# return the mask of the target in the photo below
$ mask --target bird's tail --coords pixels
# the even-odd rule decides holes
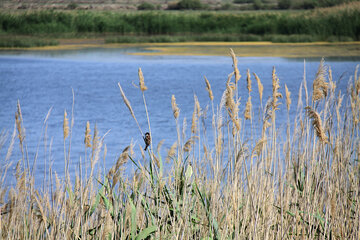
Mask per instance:
[[[144,149],[144,151],[146,151],[148,147],[148,145],[146,145]]]

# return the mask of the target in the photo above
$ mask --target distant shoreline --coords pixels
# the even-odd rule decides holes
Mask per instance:
[[[124,48],[137,47],[141,50],[135,53],[127,53],[133,55],[208,55],[223,56],[227,53],[229,48],[233,48],[239,57],[247,57],[251,56],[256,57],[328,57],[336,56],[343,57],[360,57],[360,41],[352,42],[338,42],[334,43],[326,42],[298,43],[283,43],[261,42],[192,42],[170,43],[117,43],[111,44],[105,43],[104,39],[71,39],[59,40],[59,45],[51,46],[24,48],[0,48],[0,51],[8,50],[13,51],[19,50],[28,51],[36,50],[39,51],[73,50],[91,48]],[[141,49],[147,50],[142,52]]]

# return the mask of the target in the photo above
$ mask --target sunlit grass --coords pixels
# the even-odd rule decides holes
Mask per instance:
[[[146,239],[293,239],[358,239],[360,232],[359,220],[360,142],[359,134],[360,104],[360,79],[357,70],[350,80],[347,92],[338,91],[330,68],[321,61],[311,89],[307,89],[307,79],[303,79],[299,87],[298,99],[291,99],[292,94],[281,82],[274,67],[272,74],[272,89],[263,89],[261,80],[256,74],[239,72],[235,52],[231,50],[233,69],[224,85],[226,89],[220,102],[216,103],[212,97],[211,76],[204,78],[204,89],[209,95],[209,107],[194,96],[194,110],[188,130],[183,122],[181,110],[176,103],[176,95],[171,98],[173,118],[177,139],[165,155],[160,155],[161,144],[154,143],[144,152],[144,143],[137,146],[131,145],[131,139],[111,169],[97,168],[101,161],[106,161],[106,146],[102,143],[106,135],[100,136],[96,126],[84,125],[84,156],[78,160],[70,157],[73,122],[73,111],[64,112],[63,136],[55,136],[64,140],[64,176],[59,177],[51,166],[45,172],[43,186],[39,187],[32,172],[35,163],[51,159],[28,159],[26,135],[20,103],[17,108],[13,132],[9,138],[4,134],[0,135],[2,147],[8,146],[6,156],[1,156],[0,215],[0,235],[2,239]],[[147,114],[148,128],[143,130],[139,125],[139,139],[146,131],[155,136],[150,127],[152,113],[147,111],[146,99],[147,95],[146,77],[139,68],[139,86]],[[119,92],[129,112],[129,118],[137,121],[136,115],[119,82]],[[88,163],[87,169],[81,168],[75,173],[68,172],[69,162]],[[16,185],[4,186],[4,180],[11,177],[11,166],[15,166]],[[125,163],[133,164],[136,169],[134,176],[125,175]],[[22,156],[20,160],[13,158],[12,151],[17,144],[21,148]],[[287,118],[287,127],[283,132],[276,122],[280,118]],[[44,121],[44,127],[39,136],[45,135],[51,108]],[[266,102],[262,97],[263,90],[273,93]],[[253,105],[251,98],[260,98],[260,106]],[[238,88],[245,88],[249,91],[242,97]],[[285,116],[279,114],[278,108],[287,108]],[[202,121],[211,121],[211,128],[205,128]],[[166,160],[170,165],[169,169],[164,168]],[[296,114],[290,115],[290,109],[295,109]],[[251,135],[244,135],[245,131]]]

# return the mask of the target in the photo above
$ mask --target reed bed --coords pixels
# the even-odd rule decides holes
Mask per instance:
[[[209,95],[209,113],[205,114],[206,107],[194,95],[194,111],[191,123],[191,131],[187,131],[181,121],[181,110],[176,103],[176,95],[171,97],[173,116],[177,131],[177,139],[164,157],[160,153],[161,142],[155,150],[152,143],[146,152],[130,144],[124,148],[118,159],[110,169],[95,168],[102,160],[106,161],[106,146],[102,143],[106,135],[100,137],[95,125],[92,131],[89,123],[85,126],[84,141],[84,157],[80,159],[71,159],[71,135],[74,121],[73,114],[64,113],[63,129],[65,174],[64,178],[59,177],[50,165],[41,188],[36,187],[32,170],[36,163],[29,160],[26,145],[26,133],[23,124],[20,103],[18,103],[13,133],[9,138],[2,134],[0,144],[9,143],[7,154],[1,157],[0,214],[0,235],[2,239],[298,239],[359,239],[360,200],[360,140],[359,136],[360,102],[360,80],[357,70],[349,82],[347,93],[337,91],[331,70],[321,61],[312,89],[307,89],[307,78],[300,84],[296,107],[287,86],[282,85],[274,67],[272,75],[272,89],[264,89],[260,78],[254,73],[257,85],[253,85],[252,72],[240,73],[235,53],[230,50],[234,69],[224,84],[226,88],[220,103],[214,103],[210,77],[204,80],[204,89]],[[147,113],[148,129],[139,129],[141,138],[145,132],[156,135],[150,128],[151,112],[147,112],[146,99],[146,77],[139,68],[139,86]],[[78,161],[79,165],[89,162],[85,172],[81,166],[73,179],[68,171],[69,162]],[[129,111],[129,116],[136,121],[136,115],[119,82],[120,93]],[[4,180],[9,177],[9,168],[15,166],[16,185],[10,187],[5,185]],[[17,143],[20,147],[23,157],[18,161],[12,159],[12,149]],[[276,124],[276,118],[288,118],[288,125],[284,133]],[[133,176],[125,175],[125,163],[132,163],[137,170]],[[202,122],[203,118],[210,118],[211,128],[208,133]],[[263,90],[272,92],[272,96],[265,102],[262,98]],[[252,106],[251,98],[260,98],[261,106]],[[287,108],[287,116],[280,116],[277,110],[282,107]],[[239,88],[248,88],[248,94],[240,96]],[[297,109],[293,119],[289,116],[290,108]],[[245,128],[251,129],[251,136],[245,135]],[[165,169],[165,161],[170,162],[171,168]],[[140,151],[139,157],[134,157],[134,151]],[[43,134],[45,134],[47,117],[44,122]],[[246,99],[246,104],[240,101],[241,96]]]
[[[177,42],[202,41],[225,41],[229,42],[248,41],[295,42],[307,42],[326,41],[333,42],[360,41],[360,22],[360,2],[352,2],[341,6],[303,11],[299,11],[221,12],[206,11],[182,12],[149,11],[141,12],[88,11],[52,11],[48,10],[36,11],[18,11],[12,12],[0,11],[0,47],[24,47],[48,45],[56,45],[56,39],[67,38],[80,38],[84,39],[98,37],[105,38],[106,43]],[[44,37],[50,39],[45,42]]]

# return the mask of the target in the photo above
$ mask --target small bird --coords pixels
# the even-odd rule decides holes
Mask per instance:
[[[151,138],[150,133],[147,132],[143,138],[146,146],[145,145],[144,151],[146,151],[148,147],[151,143]]]

